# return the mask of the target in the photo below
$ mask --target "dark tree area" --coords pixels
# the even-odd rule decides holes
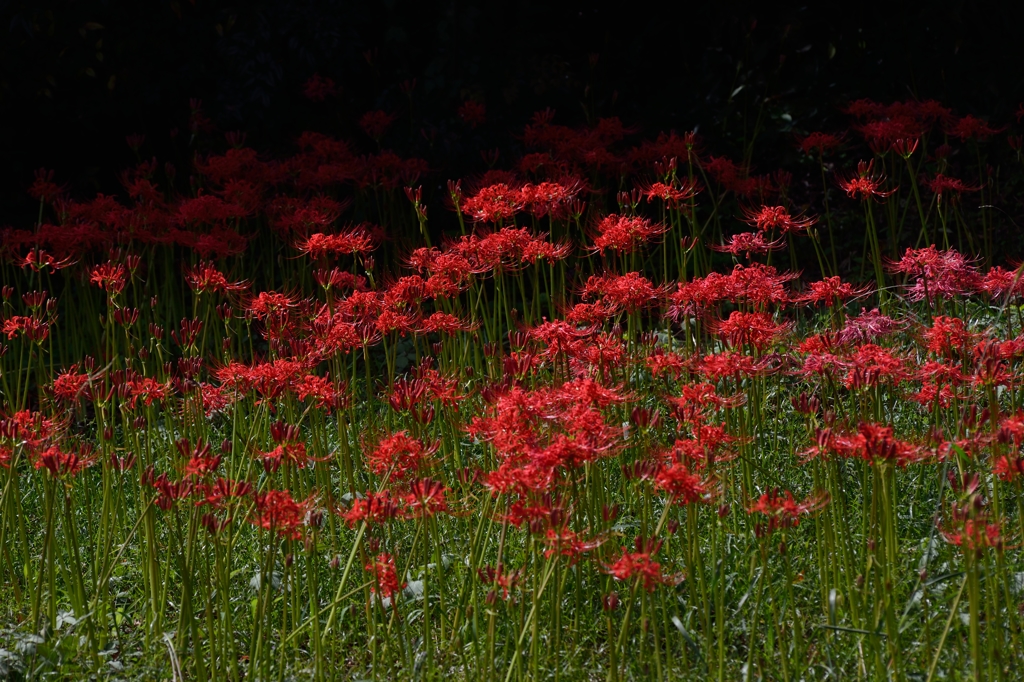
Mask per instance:
[[[561,123],[578,124],[612,115],[644,134],[697,128],[723,148],[743,149],[757,129],[755,159],[765,165],[792,153],[792,132],[843,128],[848,122],[836,107],[851,99],[935,98],[957,111],[1008,123],[1024,94],[1024,47],[1018,37],[1020,13],[1010,3],[945,1],[882,5],[817,3],[781,10],[754,3],[628,3],[613,13],[595,9],[592,3],[450,1],[433,3],[393,1],[361,3],[327,0],[254,1],[186,0],[165,2],[2,0],[0,8],[0,225],[32,216],[35,204],[24,195],[35,168],[48,167],[75,192],[118,191],[117,172],[136,158],[125,136],[146,135],[136,154],[186,166],[194,153],[204,151],[188,129],[190,100],[199,100],[216,131],[246,131],[247,144],[266,151],[289,150],[297,133],[310,128],[354,139],[368,150],[377,146],[354,124],[365,111],[379,109],[399,117],[381,146],[425,158],[442,177],[448,167],[464,173],[487,168],[479,150],[499,150],[499,159],[516,152],[516,134],[536,110],[552,107]],[[303,97],[303,85],[314,73],[333,80],[339,93],[326,107]],[[470,98],[486,105],[487,123],[471,131],[457,115],[458,105]]]

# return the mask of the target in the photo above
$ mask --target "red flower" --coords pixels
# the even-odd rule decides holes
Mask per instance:
[[[685,464],[675,462],[660,467],[655,475],[655,487],[671,496],[671,501],[683,504],[706,503],[710,502],[713,496],[711,489],[707,482],[698,475],[691,472]]]
[[[402,516],[402,507],[400,502],[392,498],[389,491],[385,490],[380,493],[369,492],[354,499],[347,510],[341,510],[337,512],[350,528],[364,521],[370,526]]]
[[[418,469],[426,465],[430,456],[438,449],[440,442],[435,442],[428,446],[421,441],[409,436],[407,431],[402,430],[381,440],[373,451],[367,455],[366,460],[368,466],[373,473],[378,476],[387,476],[389,481],[396,481],[404,478]]]
[[[744,209],[745,222],[756,227],[760,232],[768,232],[777,231],[781,234],[800,234],[804,232],[811,226],[815,224],[817,219],[813,217],[797,216],[791,216],[785,206],[764,206],[756,210]]]
[[[360,128],[369,136],[375,140],[381,138],[385,134],[397,117],[394,115],[380,110],[368,111],[360,117],[359,124]]]
[[[86,449],[75,451],[65,452],[57,446],[51,446],[36,456],[34,464],[36,469],[46,469],[54,478],[62,478],[66,476],[74,476],[95,463],[96,457]]]
[[[760,352],[779,338],[791,325],[784,323],[776,324],[769,313],[760,312],[752,313],[746,313],[739,311],[733,311],[728,319],[714,323],[713,328],[719,335],[735,347],[749,344]]]
[[[665,233],[667,229],[664,225],[652,224],[648,219],[636,216],[623,216],[615,214],[611,214],[602,219],[596,227],[597,235],[594,239],[594,248],[602,254],[608,249],[623,253],[630,253],[636,251],[656,237]]]
[[[735,256],[745,255],[748,259],[754,254],[761,255],[784,247],[785,243],[782,238],[772,241],[766,241],[764,233],[760,232],[743,232],[731,236],[728,244],[720,245],[709,245],[712,250],[729,253]]]
[[[801,502],[797,502],[790,491],[785,491],[781,493],[778,489],[774,489],[762,495],[757,502],[748,509],[750,514],[761,513],[769,518],[767,531],[771,532],[777,528],[788,528],[798,526],[800,517],[810,515],[819,511],[825,507],[829,501],[829,494],[824,491],[820,491],[810,496]]]
[[[679,582],[675,577],[662,574],[660,563],[652,559],[652,555],[656,553],[660,547],[660,541],[645,541],[638,537],[635,543],[637,551],[632,553],[624,550],[619,558],[613,563],[604,567],[605,572],[613,576],[616,580],[623,581],[636,578],[642,581],[645,589],[652,592],[658,585]]]
[[[927,455],[926,451],[922,448],[900,440],[895,437],[893,427],[874,423],[860,423],[857,433],[845,435],[832,434],[828,429],[818,432],[818,445],[812,449],[812,453],[831,452],[842,457],[854,457],[873,462],[889,462],[901,467],[921,460]]]
[[[368,225],[364,224],[352,228],[344,232],[336,234],[313,233],[297,242],[295,247],[301,252],[318,259],[329,255],[334,256],[341,254],[362,254],[372,252],[377,246],[377,237],[373,234]]]
[[[423,517],[432,516],[448,510],[446,498],[447,487],[443,483],[429,479],[421,479],[412,482],[409,487],[409,491],[405,496],[407,514],[412,517]]]
[[[889,264],[888,268],[891,272],[903,274],[915,278],[914,284],[908,290],[908,297],[915,301],[926,300],[930,303],[938,297],[949,299],[959,295],[968,294],[978,290],[983,286],[983,281],[972,261],[953,249],[939,251],[932,245],[922,249],[907,249],[901,260]]]
[[[812,132],[798,142],[800,148],[805,154],[810,155],[816,152],[821,156],[835,149],[842,143],[843,135],[838,135],[820,132]]]
[[[307,513],[312,506],[313,498],[300,502],[294,500],[290,493],[284,490],[269,490],[263,493],[256,493],[254,514],[250,519],[253,524],[261,528],[275,532],[283,538],[298,539],[302,537],[302,529],[306,521]]]
[[[856,287],[849,283],[843,282],[839,276],[833,276],[809,284],[809,291],[795,299],[801,302],[820,304],[825,304],[829,306],[835,306],[852,298],[865,295],[869,290],[869,286]]]
[[[475,196],[464,199],[460,209],[475,222],[501,223],[513,217],[517,213],[524,208],[526,202],[521,191],[506,184],[500,183],[484,187]]]
[[[474,100],[466,100],[458,109],[458,116],[472,128],[476,128],[484,123],[486,119],[486,108],[485,104]]]
[[[337,89],[335,82],[330,77],[322,77],[318,74],[313,74],[303,85],[303,93],[306,98],[314,102],[322,102],[329,97],[336,95]]]
[[[601,297],[604,301],[623,308],[631,314],[636,312],[642,308],[657,305],[665,293],[665,289],[661,287],[656,287],[638,272],[630,272],[619,276],[608,274],[600,276],[596,275],[590,276],[584,285],[580,295],[584,298],[594,298]]]
[[[393,556],[387,553],[382,553],[365,564],[364,569],[370,574],[373,581],[371,592],[383,598],[392,599],[396,592],[405,588],[407,584],[399,581]]]
[[[945,176],[940,173],[933,178],[924,182],[934,194],[936,194],[940,202],[944,194],[955,199],[963,192],[969,192],[980,191],[980,187],[966,185],[962,180]]]
[[[881,190],[885,180],[885,175],[881,173],[872,174],[874,159],[869,162],[859,161],[857,175],[847,178],[840,178],[839,185],[851,198],[868,199],[873,197],[884,198],[893,194],[897,188],[890,190]]]
[[[68,402],[75,402],[82,394],[85,388],[86,384],[90,382],[90,375],[76,373],[77,365],[68,371],[62,373],[54,379],[52,387],[52,392],[55,399],[59,401]]]
[[[208,293],[225,293],[243,291],[249,287],[249,283],[245,281],[235,282],[229,282],[223,273],[218,270],[213,263],[202,262],[185,270],[185,278],[190,287],[195,294]]]
[[[1005,129],[1005,127],[995,128],[989,126],[987,122],[972,115],[968,114],[948,127],[947,132],[952,136],[958,137],[963,141],[970,139],[982,140]]]
[[[490,565],[478,570],[478,576],[482,584],[492,584],[501,589],[503,600],[508,600],[511,592],[519,583],[523,577],[524,573],[522,569],[509,572],[500,564],[496,567]],[[496,590],[493,590],[489,593],[496,596]]]
[[[119,294],[124,289],[126,282],[126,271],[124,265],[108,262],[108,263],[96,266],[90,273],[90,282],[99,287],[110,294]]]
[[[655,182],[648,186],[640,188],[649,204],[658,198],[671,208],[678,209],[683,203],[688,201],[700,191],[700,185],[695,181],[687,181],[681,186],[677,186],[673,183]]]

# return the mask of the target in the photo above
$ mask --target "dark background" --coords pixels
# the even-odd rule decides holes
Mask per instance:
[[[559,123],[577,125],[600,116],[617,116],[647,137],[662,130],[698,128],[723,153],[760,110],[767,123],[754,154],[755,164],[769,163],[792,149],[792,132],[844,129],[848,119],[836,108],[852,98],[867,97],[884,101],[914,97],[939,99],[960,114],[976,113],[998,124],[1010,122],[1024,93],[1024,45],[1020,10],[1012,3],[946,1],[908,4],[818,3],[778,10],[759,3],[627,3],[611,14],[582,3],[460,1],[434,2],[306,0],[231,2],[223,0],[101,1],[0,0],[0,227],[32,219],[37,205],[24,194],[36,167],[52,168],[75,196],[118,192],[117,172],[137,160],[124,136],[145,133],[140,155],[185,163],[215,136],[223,150],[223,131],[246,130],[248,145],[269,153],[288,153],[297,134],[307,128],[351,138],[368,151],[376,147],[354,124],[363,112],[379,108],[399,116],[383,146],[425,158],[442,177],[457,177],[482,169],[481,149],[498,149],[507,163],[519,145],[516,135],[536,110],[553,107]],[[337,98],[318,105],[304,98],[301,85],[314,73],[334,79],[341,91]],[[188,132],[189,98],[198,98],[219,132],[194,141]],[[471,97],[487,104],[487,124],[471,131],[455,114],[460,103]]]

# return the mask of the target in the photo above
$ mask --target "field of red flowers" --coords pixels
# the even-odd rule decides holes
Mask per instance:
[[[185,170],[147,160],[123,172],[123,195],[78,199],[51,172],[39,171],[29,191],[39,202],[38,221],[2,231],[2,330],[0,360],[0,672],[13,678],[290,679],[1019,679],[1024,665],[1024,384],[1024,282],[1018,229],[1001,206],[1020,173],[1020,136],[932,101],[849,103],[850,129],[794,139],[795,167],[757,176],[749,158],[720,157],[693,132],[640,141],[615,118],[575,130],[542,111],[520,133],[525,152],[511,167],[448,183],[422,161],[309,132],[286,159],[259,155],[236,133]],[[394,119],[372,111],[359,122],[368,139],[380,139]],[[468,101],[459,113],[469,126],[486,118],[484,107]],[[196,101],[190,130],[202,135],[207,123]]]

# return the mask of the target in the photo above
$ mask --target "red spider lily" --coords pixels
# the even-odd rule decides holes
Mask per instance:
[[[740,346],[749,344],[761,352],[768,346],[779,340],[783,334],[792,327],[789,323],[775,323],[769,313],[760,312],[746,313],[739,311],[733,311],[728,319],[715,322],[712,326],[713,330],[733,346]]]
[[[284,239],[293,234],[300,236],[315,232],[326,232],[332,227],[350,202],[340,202],[328,196],[317,196],[302,200],[289,197],[278,197],[269,203],[266,209],[271,219],[271,225]],[[367,225],[367,230],[376,237],[378,230]]]
[[[994,298],[1016,296],[1018,297],[1024,295],[1024,277],[1020,268],[1010,271],[998,266],[993,266],[984,276],[979,285],[979,290],[986,293]]]
[[[837,276],[831,276],[819,281],[811,282],[808,286],[808,291],[794,299],[795,301],[814,304],[823,304],[833,307],[851,299],[866,295],[870,290],[870,285],[857,286],[843,281]]]
[[[268,490],[261,493],[257,492],[254,496],[255,507],[253,513],[250,517],[250,522],[257,527],[274,532],[283,538],[295,540],[301,538],[306,521],[307,515],[313,504],[313,497],[300,502],[295,500],[287,490]]]
[[[525,204],[526,209],[536,218],[541,218],[547,216],[557,219],[568,219],[573,213],[573,208],[577,195],[585,189],[585,183],[581,180],[569,177],[556,182],[543,182],[536,184],[526,183],[520,190],[520,195]]]
[[[485,187],[472,197],[464,199],[460,207],[463,213],[478,222],[501,223],[512,218],[525,207],[526,202],[520,190],[503,183],[499,183]]]
[[[801,341],[796,350],[807,355],[800,369],[794,370],[794,374],[805,377],[813,375],[834,378],[840,370],[846,370],[849,366],[849,361],[839,355],[844,350],[834,334],[826,333],[811,336]]]
[[[893,141],[890,149],[900,156],[905,159],[909,159],[917,149],[921,140],[917,136],[908,138],[900,138]]]
[[[963,192],[974,192],[982,189],[978,186],[970,186],[965,184],[962,180],[946,176],[940,173],[925,182],[926,186],[937,196],[939,202],[941,203],[943,195],[949,196],[954,199],[958,198]]]
[[[427,446],[421,441],[409,436],[407,431],[403,430],[382,439],[373,451],[367,455],[366,462],[369,469],[377,476],[387,476],[389,481],[396,481],[404,478],[418,469],[428,464],[430,456],[439,448],[440,442],[435,442]]]
[[[1000,552],[1006,549],[1006,539],[1003,535],[1001,523],[986,523],[987,519],[978,519],[966,518],[955,524],[942,529],[941,533],[946,541],[961,548],[965,552],[971,552],[980,557],[986,549],[993,548]]]
[[[55,478],[73,477],[96,462],[97,458],[91,451],[85,448],[81,448],[77,451],[65,451],[54,444],[34,457],[34,465],[35,469],[45,469]]]
[[[760,232],[745,232],[732,235],[728,243],[721,245],[709,245],[712,250],[731,254],[735,256],[744,255],[749,259],[754,254],[760,255],[785,247],[785,241],[781,237],[773,241],[766,241],[764,233]]]
[[[314,278],[321,287],[328,291],[332,290],[337,291],[352,290],[365,291],[367,288],[367,281],[365,277],[346,272],[335,267],[329,270],[325,268],[317,268],[314,272]]]
[[[781,234],[801,234],[818,221],[815,217],[791,216],[787,208],[783,206],[763,206],[758,210],[744,209],[745,222],[756,227],[761,232],[768,232],[777,231]]]
[[[215,472],[223,457],[219,454],[212,454],[211,445],[200,440],[193,449],[187,439],[181,439],[176,444],[179,453],[188,459],[182,470],[184,476],[200,478]]]
[[[359,118],[359,127],[369,136],[374,139],[379,139],[385,134],[392,124],[398,117],[394,115],[380,110],[368,111]]]
[[[674,183],[656,182],[640,188],[648,203],[653,203],[656,199],[662,201],[670,208],[677,209],[696,195],[701,189],[700,184],[695,180],[684,180],[680,187]]]
[[[927,132],[922,124],[914,116],[900,115],[891,115],[886,118],[872,120],[856,127],[867,142],[872,151],[880,155],[888,151],[901,140],[915,139]]]
[[[373,583],[370,591],[382,598],[391,600],[397,592],[405,588],[407,583],[399,581],[393,556],[387,553],[381,553],[367,563],[364,568],[371,576]]]
[[[21,410],[6,418],[0,418],[0,438],[6,439],[12,442],[22,442],[32,449],[40,448],[48,441],[58,435],[67,426],[66,422],[58,422],[52,419],[44,417],[41,413],[28,410]]]
[[[34,180],[28,191],[29,195],[33,198],[41,201],[50,202],[59,197],[64,192],[64,188],[53,182],[55,171],[41,168],[34,171]]]
[[[842,344],[871,342],[879,340],[906,328],[906,323],[892,318],[883,314],[876,308],[869,311],[863,309],[860,315],[847,318],[846,324],[836,337],[836,342]]]
[[[1016,376],[1010,372],[1006,360],[1003,356],[1002,344],[996,340],[988,339],[983,339],[972,349],[972,357],[974,364],[974,372],[970,379],[975,386],[995,389],[999,386],[1010,386],[1015,382]]]
[[[847,178],[840,178],[839,185],[851,198],[857,198],[864,200],[872,198],[885,198],[892,195],[898,189],[886,190],[881,189],[886,179],[884,173],[873,174],[874,159],[869,162],[859,161],[857,175]]]
[[[820,132],[812,132],[805,137],[798,139],[798,144],[801,150],[809,156],[815,154],[823,155],[839,147],[842,143],[844,135],[840,134],[832,134]]]
[[[234,388],[244,393],[254,389],[267,399],[276,399],[287,391],[292,389],[295,381],[303,376],[309,368],[308,363],[297,360],[280,359],[272,362],[260,363],[250,366],[235,362],[214,370],[214,376],[223,384]]]
[[[710,383],[693,381],[685,384],[680,387],[681,396],[677,398],[669,398],[669,402],[674,406],[676,418],[681,422],[702,423],[706,414],[719,409],[735,407],[742,405],[745,399],[742,394],[730,397],[722,396],[717,393],[714,385]]]
[[[486,119],[486,109],[485,104],[474,100],[467,100],[460,105],[457,112],[459,117],[468,124],[471,128],[475,128],[483,124]]]
[[[410,483],[408,493],[404,496],[406,512],[411,517],[418,518],[429,517],[448,510],[446,498],[447,488],[443,483],[429,479],[420,479]]]
[[[250,212],[241,206],[227,202],[219,197],[212,195],[202,194],[196,197],[184,199],[178,204],[176,214],[173,218],[174,223],[181,226],[198,225],[222,225],[227,222],[245,217]]]
[[[389,491],[385,490],[379,493],[368,492],[364,495],[355,498],[347,509],[337,511],[340,517],[352,528],[361,522],[365,522],[369,525],[374,525],[393,519],[402,517],[403,513],[402,501],[392,498]]]
[[[496,589],[501,589],[502,599],[506,601],[509,599],[511,591],[515,589],[524,577],[524,573],[523,569],[518,569],[509,573],[501,563],[496,566],[486,566],[478,570],[478,576],[482,584],[496,586],[489,594],[495,596],[491,598],[496,598]]]
[[[302,377],[295,385],[296,394],[300,400],[309,401],[321,409],[329,411],[336,410],[346,406],[348,401],[347,385],[343,383],[337,387],[329,377],[322,377],[310,374]]]
[[[312,102],[323,102],[329,97],[334,97],[337,93],[337,87],[334,81],[328,77],[323,77],[318,74],[313,74],[303,85],[303,95]]]
[[[647,307],[656,306],[666,293],[666,288],[655,286],[638,272],[630,272],[619,276],[610,274],[590,276],[579,294],[584,298],[602,298],[608,302],[626,309],[631,314]]]
[[[285,316],[289,310],[297,306],[298,302],[295,298],[284,293],[271,291],[264,291],[253,297],[247,304],[247,311],[258,319],[264,320],[274,316]]]
[[[1000,422],[999,429],[996,434],[996,440],[1002,444],[1012,444],[1017,448],[1024,446],[1024,411],[1019,411],[1015,414],[1004,417]]]
[[[695,363],[695,370],[711,381],[716,381],[726,378],[739,378],[761,376],[769,372],[772,366],[768,358],[759,359],[743,354],[736,350],[732,350],[717,354],[705,355]]]
[[[936,316],[931,327],[924,330],[922,336],[929,352],[945,357],[953,357],[958,354],[964,355],[977,339],[979,335],[968,332],[965,322],[960,318],[944,316]]]
[[[660,466],[654,478],[656,489],[663,491],[670,496],[672,502],[686,505],[698,503],[710,503],[714,496],[711,486],[697,474],[692,473],[688,467],[684,464],[676,462]]]
[[[368,225],[364,224],[350,228],[344,232],[334,234],[314,233],[297,241],[295,245],[299,251],[317,259],[330,256],[371,253],[378,246],[378,237],[373,233]]]
[[[990,136],[1005,130],[1005,127],[995,128],[991,127],[986,121],[969,114],[952,123],[947,129],[947,133],[953,136],[958,137],[963,141],[970,139],[982,140]]]
[[[196,486],[196,491],[203,497],[196,505],[206,504],[218,508],[223,508],[232,500],[239,500],[247,497],[253,492],[252,484],[246,481],[240,481],[219,477],[211,484],[206,485],[200,484]]]
[[[290,462],[300,469],[305,468],[310,461],[319,461],[307,454],[305,443],[299,442],[286,442],[279,444],[270,451],[258,451],[257,455],[262,459],[265,470],[269,472],[277,471],[282,462]]]
[[[833,453],[841,457],[858,458],[874,463],[891,463],[901,467],[920,461],[928,454],[920,447],[895,438],[893,427],[874,423],[864,422],[859,425],[857,433],[845,435],[835,434],[828,429],[820,430],[817,436],[817,445],[805,454],[814,456],[828,452]]]
[[[195,483],[190,479],[185,479],[175,482],[170,480],[165,472],[157,476],[152,466],[142,473],[141,483],[157,491],[158,495],[155,501],[156,506],[164,511],[170,510],[176,502],[190,497],[197,488]]]
[[[448,274],[453,280],[457,274],[458,269],[463,268],[461,279],[472,273],[483,273],[499,269],[512,271],[520,269],[527,264],[532,264],[541,258],[557,260],[569,255],[569,248],[567,244],[551,244],[544,241],[543,237],[535,237],[525,228],[515,228],[508,227],[478,235],[465,236],[450,245],[450,252],[460,256],[461,260],[449,264]],[[437,262],[429,264],[436,269]],[[441,260],[440,256],[433,260]]]
[[[642,582],[645,590],[652,591],[662,584],[679,583],[681,576],[672,576],[663,574],[661,564],[653,559],[652,555],[660,549],[660,541],[644,541],[638,537],[635,543],[637,551],[631,553],[624,549],[621,555],[614,563],[604,566],[603,570],[619,581],[631,580],[635,578]]]
[[[561,526],[560,528],[548,528],[542,540],[547,547],[544,552],[544,556],[548,559],[556,555],[568,558],[570,565],[575,565],[581,556],[599,547],[604,541],[603,537],[587,540],[582,539],[580,535],[571,530],[566,526]]]
[[[436,312],[421,321],[417,333],[425,334],[436,333],[447,336],[453,336],[459,332],[473,331],[477,326],[473,323],[461,320],[457,316],[442,312]]]
[[[19,267],[31,269],[38,272],[46,268],[53,270],[60,270],[69,267],[78,261],[78,256],[71,254],[65,255],[62,259],[39,248],[34,248],[27,253],[24,257],[14,259],[14,264]]]
[[[596,226],[596,235],[593,248],[603,255],[606,249],[622,253],[632,253],[667,231],[667,227],[659,224],[652,224],[650,220],[637,216],[625,216],[612,214],[603,218]]]
[[[938,404],[943,409],[949,406],[953,398],[965,398],[957,392],[957,387],[967,381],[968,377],[958,368],[942,362],[928,361],[919,367],[915,373],[915,379],[922,381],[921,389],[910,398],[923,406]]]
[[[197,295],[204,293],[215,293],[224,294],[248,290],[249,285],[248,281],[229,282],[224,274],[219,271],[213,263],[203,262],[185,270],[185,278],[193,292]]]
[[[729,301],[734,303],[749,302],[759,308],[786,303],[790,298],[782,285],[797,278],[797,274],[789,273],[780,274],[773,266],[754,263],[747,266],[735,265],[729,275],[713,272],[703,278],[697,278],[681,286],[669,296],[668,317],[677,321],[686,315],[705,314],[715,305],[723,301]]]
[[[907,291],[909,299],[916,301],[926,300],[930,303],[939,297],[946,299],[976,291],[981,287],[982,279],[972,261],[953,249],[941,251],[932,246],[920,249],[908,249],[900,260],[889,264],[889,271],[914,278],[914,283]]]
[[[50,326],[46,323],[34,317],[28,317],[24,315],[12,315],[4,320],[0,332],[6,335],[8,339],[12,339],[19,334],[25,334],[26,338],[37,343],[40,343],[46,340],[50,333]]]
[[[730,285],[726,300],[737,303],[748,302],[759,308],[763,308],[770,304],[779,305],[788,302],[789,296],[783,287],[784,283],[794,279],[799,275],[792,273],[785,273],[779,274],[775,267],[754,263],[748,266],[736,265],[729,276]]]
[[[849,370],[843,384],[848,388],[862,388],[877,385],[883,381],[894,385],[909,378],[909,373],[905,359],[897,356],[889,349],[871,343],[858,346],[848,361]]]
[[[108,263],[96,266],[90,273],[90,282],[95,285],[101,288],[109,294],[114,295],[121,293],[125,287],[126,281],[126,271],[123,265],[109,262]]]
[[[768,517],[767,533],[780,528],[784,529],[798,526],[801,517],[812,515],[822,510],[828,503],[830,499],[829,494],[825,491],[818,491],[801,502],[797,502],[790,491],[780,491],[774,488],[760,497],[747,511],[752,514],[762,514]]]
[[[53,395],[56,400],[61,402],[72,403],[76,402],[83,394],[86,389],[87,384],[90,384],[92,379],[88,374],[81,374],[76,372],[77,366],[73,366],[71,369],[58,375],[54,380],[51,389]]]
[[[644,360],[653,377],[658,378],[668,375],[675,379],[679,379],[682,374],[688,370],[687,359],[677,353],[666,352],[661,348],[657,348]]]

